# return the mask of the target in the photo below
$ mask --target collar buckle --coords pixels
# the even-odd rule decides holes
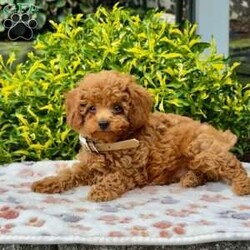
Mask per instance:
[[[81,136],[79,136],[80,144],[81,142],[82,146],[84,146],[86,150],[93,153],[94,151],[94,153],[98,153],[99,155],[99,152],[96,147],[94,142],[91,140],[87,138],[85,138]]]

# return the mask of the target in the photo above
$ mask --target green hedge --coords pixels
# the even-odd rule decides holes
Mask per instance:
[[[234,69],[238,64],[230,66],[225,58],[221,55],[217,54],[214,42],[209,43],[202,43],[196,33],[196,26],[186,25],[183,32],[174,25],[161,20],[161,14],[150,12],[142,19],[137,15],[127,10],[115,7],[109,12],[103,8],[99,8],[97,12],[84,17],[80,15],[69,17],[63,22],[59,24],[53,23],[54,32],[42,35],[34,42],[34,52],[29,53],[27,62],[20,64],[12,71],[11,66],[15,58],[13,53],[6,62],[0,61],[0,163],[12,161],[50,159],[70,159],[74,157],[78,141],[76,134],[69,129],[65,122],[65,112],[63,107],[64,93],[75,86],[78,80],[89,72],[97,72],[103,69],[112,69],[133,74],[137,77],[139,83],[148,89],[155,96],[155,108],[161,111],[187,115],[200,120],[208,122],[221,129],[230,129],[240,137],[236,148],[237,152],[245,153],[250,150],[250,84],[242,84],[235,79]],[[209,48],[209,53],[203,53],[206,48]]]

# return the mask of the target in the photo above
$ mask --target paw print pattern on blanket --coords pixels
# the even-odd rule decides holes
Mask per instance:
[[[19,212],[15,209],[8,206],[4,206],[0,208],[0,218],[2,218],[8,220],[14,219],[18,217],[19,216]]]

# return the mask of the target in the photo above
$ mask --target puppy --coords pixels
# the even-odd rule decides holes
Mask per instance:
[[[117,198],[129,190],[147,185],[163,185],[178,182],[184,187],[195,187],[209,181],[217,181],[224,180],[230,183],[235,193],[239,195],[245,195],[250,194],[250,180],[240,161],[229,151],[236,142],[236,136],[229,131],[221,132],[207,124],[202,124],[187,117],[171,114],[152,112],[152,98],[146,90],[137,84],[131,76],[112,71],[104,71],[87,75],[75,89],[66,94],[66,105],[67,121],[70,127],[79,134],[82,147],[78,155],[78,162],[70,169],[64,170],[56,176],[49,177],[34,183],[32,187],[33,191],[43,193],[59,193],[83,185],[92,185],[87,198],[92,201],[109,201]]]

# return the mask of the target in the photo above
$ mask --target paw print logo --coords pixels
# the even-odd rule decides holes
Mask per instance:
[[[37,26],[37,21],[34,19],[30,19],[30,16],[27,14],[25,13],[21,14],[15,13],[11,15],[9,19],[6,19],[3,23],[4,26],[7,30],[8,28],[8,36],[10,40],[16,40],[20,38],[24,39],[25,40],[29,40],[33,38],[33,28],[34,30]]]

